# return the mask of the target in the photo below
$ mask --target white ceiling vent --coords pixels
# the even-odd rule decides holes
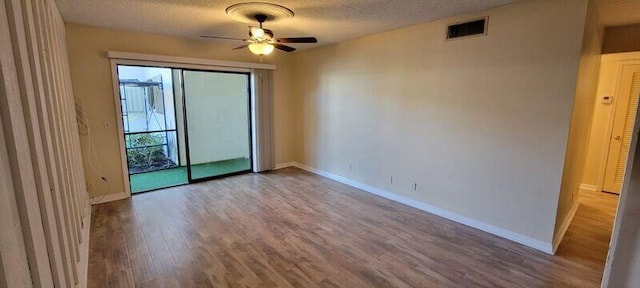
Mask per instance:
[[[469,20],[462,22],[455,23],[448,25],[446,30],[447,40],[454,39],[458,39],[477,36],[482,36],[487,35],[488,17],[484,17],[482,18]]]

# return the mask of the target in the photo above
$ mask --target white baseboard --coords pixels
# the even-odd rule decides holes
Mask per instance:
[[[88,272],[89,250],[91,218],[91,207],[87,207],[83,221],[85,225],[81,232],[82,237],[82,241],[79,247],[80,254],[80,258],[77,267],[79,276],[78,279],[78,283],[75,288],[86,288],[88,284]]]
[[[295,162],[294,166],[313,173],[362,190],[379,196],[391,200],[410,206],[415,208],[456,222],[468,226],[472,227],[497,236],[522,244],[549,254],[554,254],[553,243],[546,242],[499,227],[474,219],[434,206],[402,196],[343,177],[329,172],[323,171],[307,165]]]
[[[125,199],[129,197],[129,195],[125,192],[119,192],[121,193],[110,194],[102,196],[98,196],[94,197],[89,200],[90,204],[93,205],[110,202]]]
[[[570,225],[574,218],[579,206],[579,200],[578,200],[573,203],[571,208],[569,212],[563,221],[553,240],[553,254],[555,254],[567,231]]]
[[[294,167],[296,166],[296,162],[287,162],[285,163],[280,163],[275,165],[275,170],[277,170],[289,167]]]
[[[599,190],[597,185],[588,184],[584,183],[582,183],[579,188],[581,189],[579,190],[585,190],[589,191],[598,192],[598,190]]]

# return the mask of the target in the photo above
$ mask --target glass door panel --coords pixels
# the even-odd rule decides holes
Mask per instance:
[[[174,87],[173,83],[172,70],[167,68],[121,65],[117,65],[121,111],[131,193],[138,193],[187,183],[187,172],[179,156],[180,145],[177,140],[178,135],[175,103],[173,93]]]
[[[249,95],[249,74],[241,73],[183,70],[182,77],[186,118],[188,171],[190,176],[190,181],[207,179],[251,170],[250,108]]]

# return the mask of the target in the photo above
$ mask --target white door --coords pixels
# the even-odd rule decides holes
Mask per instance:
[[[628,66],[623,66],[622,74],[615,97],[614,119],[605,171],[605,177],[602,190],[619,194],[623,180],[633,131],[640,92],[640,65],[630,65]]]

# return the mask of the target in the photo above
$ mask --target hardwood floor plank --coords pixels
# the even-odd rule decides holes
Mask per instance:
[[[426,213],[295,168],[288,168],[267,173],[243,175],[137,195],[130,199],[93,206],[90,244],[89,287],[599,287],[618,196],[604,193],[584,193],[577,213],[555,257],[521,245],[445,219]]]
[[[172,256],[169,248],[163,239],[153,238],[147,240],[150,255],[154,264],[154,269],[159,276],[166,276],[171,274],[177,267],[177,266]]]

